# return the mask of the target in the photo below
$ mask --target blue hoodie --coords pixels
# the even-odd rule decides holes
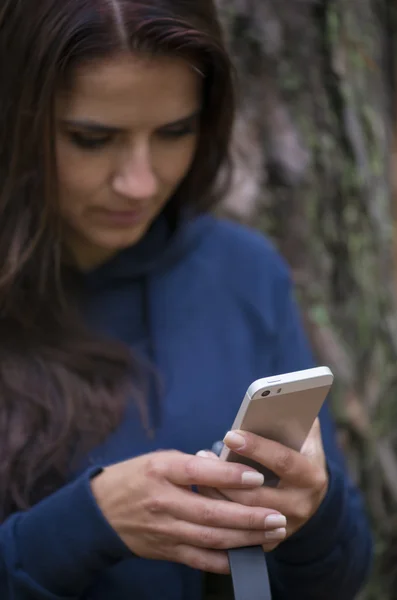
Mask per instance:
[[[248,385],[258,378],[311,367],[314,363],[295,307],[288,270],[279,256],[263,237],[239,226],[204,215],[191,221],[171,236],[164,219],[160,218],[142,242],[122,252],[109,262],[83,277],[85,295],[84,312],[90,325],[99,331],[122,341],[155,366],[162,379],[162,394],[149,399],[150,421],[156,436],[150,437],[142,426],[138,408],[130,401],[119,428],[84,459],[78,472],[71,473],[67,485],[26,512],[12,515],[0,528],[0,600],[76,600],[200,600],[202,593],[203,574],[179,564],[145,560],[132,555],[106,521],[95,502],[90,489],[90,479],[104,466],[159,449],[174,449],[193,454],[221,439],[231,425]],[[330,479],[328,494],[318,512],[306,526],[267,556],[274,600],[326,599],[351,600],[367,575],[371,554],[371,539],[360,495],[349,480],[342,456],[336,445],[334,428],[326,405],[320,417]]]

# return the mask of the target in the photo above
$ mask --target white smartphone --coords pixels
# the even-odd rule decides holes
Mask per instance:
[[[333,375],[329,367],[318,367],[310,369],[257,380],[250,385],[244,398],[231,429],[251,432],[265,438],[276,441],[295,450],[300,451],[308,435],[328,393],[333,383]],[[222,460],[241,463],[252,467],[264,474],[266,486],[275,487],[279,481],[273,472],[253,461],[235,453],[224,446],[220,456]]]

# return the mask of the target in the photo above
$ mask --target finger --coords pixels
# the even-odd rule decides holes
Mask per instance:
[[[234,431],[227,434],[224,441],[228,448],[240,455],[251,459],[268,468],[282,480],[290,484],[299,487],[311,487],[315,475],[315,468],[309,460],[298,452],[287,447],[277,442],[263,438],[251,433],[239,431]]]
[[[252,506],[265,506],[278,511],[282,514],[287,516],[287,530],[292,523],[297,520],[300,522],[306,522],[312,513],[313,509],[311,498],[305,490],[288,488],[284,489],[280,488],[268,488],[264,487],[260,490],[252,490],[252,492],[244,492],[233,490],[224,490],[223,492],[228,499],[233,503],[237,502]]]
[[[270,542],[262,545],[264,552],[266,552],[266,553],[274,551],[284,540],[281,540],[277,542]]]
[[[317,418],[314,423],[311,429],[309,434],[304,443],[301,450],[301,454],[305,456],[313,463],[320,464],[326,467],[326,460],[322,440],[321,428],[319,419]]]
[[[175,559],[175,560],[180,563],[184,564],[194,569],[206,572],[226,575],[230,573],[230,569],[227,554],[226,552],[222,551],[207,550],[187,545],[179,545]]]
[[[181,541],[186,544],[201,548],[216,550],[224,550],[241,547],[263,545],[269,542],[273,544],[276,540],[280,541],[286,538],[286,528],[281,528],[270,531],[261,531],[241,530],[213,527],[207,527],[188,522],[179,521],[174,524],[171,535],[172,538]]]
[[[203,495],[216,499],[221,499],[226,500],[243,505],[251,507],[269,507],[266,503],[266,492],[268,488],[262,486],[261,488],[257,488],[253,490],[243,490],[223,489],[222,492],[215,490],[215,494],[219,494],[218,498],[214,495],[207,494],[207,488],[203,488],[205,491]],[[200,488],[200,494],[202,489]]]
[[[293,493],[291,487],[285,490],[281,488],[269,488],[264,487],[254,490],[234,490],[234,489],[211,492],[204,489],[205,496],[209,498],[226,500],[234,504],[238,504],[253,508],[260,507],[266,507],[277,512],[274,514],[287,515],[292,514],[301,496],[301,490],[297,490],[299,495]],[[220,494],[219,498],[216,494]],[[271,520],[267,522],[270,524]]]
[[[219,458],[214,452],[207,450],[201,450],[195,455],[204,458],[208,458],[214,460],[219,460]]]
[[[155,475],[164,477],[173,483],[179,486],[203,486],[219,488],[228,488],[247,489],[258,487],[263,485],[264,479],[262,475],[253,469],[249,467],[235,463],[227,463],[223,461],[204,458],[196,456],[191,456],[180,453],[172,453],[172,459],[169,457],[162,458],[154,456],[149,470]]]
[[[198,489],[199,494],[208,498],[214,499],[217,500],[227,500],[228,498],[222,493],[214,488],[210,488],[202,486],[203,487],[199,486]]]
[[[286,518],[277,511],[271,508],[255,507],[250,507],[234,503],[224,499],[214,499],[206,498],[188,491],[182,490],[179,495],[170,497],[167,503],[167,512],[177,519],[205,526],[224,528],[230,528],[244,530],[257,530],[262,531],[286,526]]]
[[[291,503],[294,508],[295,495],[291,498],[290,494],[283,493],[281,495],[278,490],[271,490],[271,497],[265,497],[268,491],[266,487],[258,490],[247,491],[231,490],[224,490],[223,493],[212,488],[200,488],[198,492],[206,497],[217,500],[224,500],[250,507],[262,507],[267,506],[271,511],[274,510],[265,520],[265,526],[267,531],[284,527],[288,524],[288,519],[284,516],[283,512],[278,509],[282,506],[286,509],[285,514],[291,513]]]
[[[224,445],[222,441],[216,441],[212,446],[211,450],[219,457],[221,455]]]
[[[263,486],[252,490],[223,489],[222,492],[215,490],[220,494],[223,499],[236,503],[251,507],[265,507],[275,510],[281,514],[289,514],[294,507],[294,503],[297,502],[302,495],[302,488],[280,487],[275,488]],[[289,512],[284,512],[281,506],[285,507],[286,504]],[[206,493],[205,495],[209,497],[216,497],[210,496]]]

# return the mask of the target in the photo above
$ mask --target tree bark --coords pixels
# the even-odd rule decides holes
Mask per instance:
[[[362,598],[368,600],[397,598],[397,511],[397,434],[392,427],[397,414],[397,373],[396,264],[397,252],[391,171],[394,154],[394,46],[395,17],[393,0],[217,0],[228,41],[238,72],[239,108],[233,151],[235,170],[234,183],[222,209],[231,217],[258,227],[269,235],[291,266],[308,333],[320,361],[330,366],[336,375],[332,407],[353,477],[363,490],[380,550],[374,575]]]

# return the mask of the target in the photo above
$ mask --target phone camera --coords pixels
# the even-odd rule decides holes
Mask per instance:
[[[270,390],[267,390],[262,393],[262,397],[266,397],[271,394]]]

